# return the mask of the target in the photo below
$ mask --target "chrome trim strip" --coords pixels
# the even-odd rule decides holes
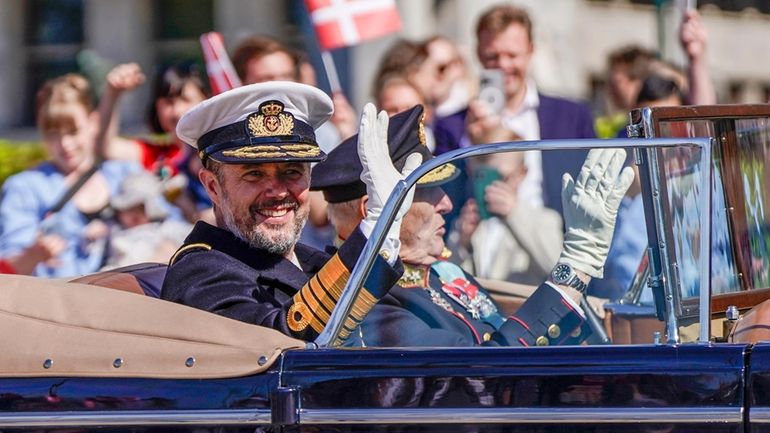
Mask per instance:
[[[635,408],[465,408],[391,409],[300,409],[300,425],[333,424],[504,424],[508,423],[541,424],[551,425],[568,423],[589,424],[634,423],[634,424],[739,423],[743,421],[742,408],[723,407]]]
[[[711,263],[710,259],[711,245],[711,212],[701,212],[700,254],[699,259],[700,278],[699,319],[700,326],[698,341],[702,343],[709,343],[710,336]],[[666,296],[667,319],[666,324],[668,338],[667,344],[678,344],[682,341],[679,332],[677,305],[680,299],[679,293],[671,293],[681,287],[680,276],[671,266],[664,265],[664,289]],[[699,163],[704,171],[702,178],[700,201],[699,205],[701,209],[711,209],[711,180],[713,175],[711,138],[706,145],[698,145],[701,149],[701,158]],[[662,201],[667,199],[658,193],[658,197],[652,197],[658,202],[655,215],[661,237],[659,241],[661,257],[664,263],[673,263],[671,256],[674,243],[672,239],[666,239],[665,230],[660,230],[665,222],[662,213]],[[656,136],[651,108],[643,108],[641,114],[643,127],[647,134],[648,139]],[[651,157],[649,167],[654,190],[660,191],[659,187],[662,177],[658,169],[657,159],[654,152],[650,152]]]
[[[655,219],[657,226],[659,252],[661,261],[662,281],[664,290],[667,344],[679,344],[681,340],[679,333],[678,317],[676,308],[679,295],[675,293],[679,283],[677,274],[670,264],[675,260],[674,253],[671,248],[674,244],[672,239],[668,239],[665,219],[663,202],[668,199],[661,192],[661,180],[663,175],[660,171],[657,152],[651,151],[649,155],[649,163],[650,176],[653,189],[653,200],[657,202],[654,207]]]
[[[749,422],[751,423],[770,424],[770,408],[766,407],[759,408],[753,407],[749,409]]]
[[[700,209],[705,209],[701,212],[700,243],[700,273],[699,320],[700,324],[699,343],[706,343],[710,342],[711,310],[711,242],[712,226],[711,217],[712,189],[711,184],[713,177],[712,150],[713,142],[702,148],[700,164],[705,173],[702,177]]]
[[[271,424],[271,411],[267,409],[235,409],[233,410],[198,410],[150,411],[146,410],[134,411],[110,411],[88,412],[61,411],[53,412],[6,412],[0,413],[0,428],[27,427],[64,427],[97,426],[127,426],[148,425],[152,426],[167,425],[267,425]]]
[[[458,149],[438,156],[424,163],[415,170],[404,180],[398,182],[385,205],[379,218],[348,280],[344,290],[324,329],[314,342],[320,347],[329,347],[336,344],[345,319],[348,315],[365,277],[371,268],[391,222],[395,217],[395,212],[401,204],[407,192],[420,178],[431,170],[454,160],[466,157],[477,156],[513,150],[559,150],[600,148],[634,147],[638,148],[669,147],[688,145],[704,148],[710,146],[710,140],[706,138],[660,138],[658,139],[576,139],[506,142]]]
[[[653,193],[651,198],[656,203],[654,207],[654,217],[657,227],[659,252],[663,277],[662,281],[665,298],[666,332],[667,344],[679,344],[680,340],[676,302],[677,297],[674,293],[677,281],[676,277],[672,271],[672,267],[667,265],[672,262],[668,246],[673,244],[666,236],[665,218],[663,214],[664,204],[667,198],[660,194],[662,174],[659,169],[659,164],[656,151],[649,151],[648,156],[648,165]],[[641,110],[642,121],[647,138],[655,138],[656,134],[652,117],[652,111],[649,107]],[[650,275],[654,278],[659,276]]]
[[[555,424],[566,423],[730,423],[742,422],[742,408],[720,407],[707,408],[699,407],[677,408],[487,408],[405,409],[300,409],[300,424],[308,425],[317,424],[441,424],[464,423],[476,424],[521,423]],[[36,427],[152,426],[171,425],[270,425],[270,410],[191,410],[187,411],[114,411],[94,413],[76,412],[60,412],[4,413],[0,415],[0,428]],[[770,409],[751,409],[751,422],[770,423]]]

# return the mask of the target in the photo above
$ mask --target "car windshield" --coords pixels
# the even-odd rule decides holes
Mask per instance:
[[[611,143],[595,140],[590,143],[566,140],[557,144],[555,150],[525,150],[534,143],[519,144],[519,149],[506,151],[459,152],[456,158],[442,157],[448,164],[431,161],[430,168],[416,182],[413,204],[401,223],[401,257],[406,272],[385,300],[397,308],[405,309],[429,328],[449,328],[470,334],[468,345],[486,345],[501,321],[515,314],[548,278],[562,251],[565,229],[562,207],[562,174],[566,172],[576,179],[589,149],[576,147],[598,142],[607,147]],[[645,200],[660,208],[658,197],[644,197],[638,175],[619,205],[615,237],[609,248],[603,278],[595,278],[588,284],[586,303],[600,329],[594,328],[589,343],[653,343],[664,331],[664,323],[656,317],[652,292],[648,289],[631,305],[618,303],[627,293],[645,255],[648,245],[647,221],[655,218],[645,214]],[[662,181],[667,187],[666,220],[680,240],[674,249],[686,296],[698,293],[702,260],[699,255],[701,251],[700,191],[704,182],[700,150],[694,146],[675,146],[668,144]],[[637,335],[600,335],[615,320],[626,320],[644,327]],[[636,169],[633,140],[617,140],[614,145],[627,148],[625,165]],[[374,309],[364,321],[385,324],[391,322],[387,312]],[[387,326],[361,326],[358,337],[366,340],[366,332],[386,332]],[[437,346],[442,344],[427,339],[421,346]],[[378,347],[375,338],[362,344]],[[575,149],[558,148],[573,145]]]
[[[693,114],[669,109],[652,113],[654,131],[658,136],[677,137],[714,136],[712,148],[712,183],[709,191],[711,234],[710,254],[711,272],[706,284],[694,269],[700,249],[697,234],[701,231],[699,213],[704,212],[699,205],[702,192],[698,179],[703,177],[705,170],[699,166],[698,149],[689,148],[673,149],[661,149],[662,171],[667,194],[667,217],[671,222],[671,231],[665,234],[674,248],[680,285],[674,292],[676,313],[683,319],[682,323],[693,323],[702,307],[698,300],[703,289],[711,300],[711,314],[722,314],[731,306],[744,312],[766,298],[770,282],[770,216],[767,211],[770,201],[770,182],[766,168],[770,159],[770,122],[762,107],[747,111],[738,107],[716,107],[709,118],[687,118]],[[709,334],[712,339],[721,337],[721,330],[713,326]]]

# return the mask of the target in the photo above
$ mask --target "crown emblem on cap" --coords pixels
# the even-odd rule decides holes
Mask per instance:
[[[276,101],[267,101],[260,106],[260,110],[263,115],[268,116],[278,116],[282,112],[284,108],[282,104]]]
[[[259,111],[251,114],[247,121],[248,130],[252,136],[258,137],[284,135],[292,135],[294,128],[294,118],[292,114],[284,111],[284,104],[279,101],[271,100],[262,103],[259,107]]]

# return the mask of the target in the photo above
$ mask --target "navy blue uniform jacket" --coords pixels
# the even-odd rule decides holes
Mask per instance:
[[[426,278],[418,284],[404,285],[402,281],[391,289],[389,293],[364,319],[361,325],[361,331],[353,334],[346,344],[350,346],[366,345],[372,347],[407,346],[454,346],[467,347],[476,345],[493,346],[521,346],[575,344],[583,340],[588,334],[583,317],[552,287],[544,283],[536,291],[521,307],[498,328],[483,320],[475,318],[459,303],[447,296],[441,289],[443,284],[435,272],[426,272]],[[432,287],[434,296],[441,295],[443,306],[438,305],[424,287],[427,283]],[[469,274],[464,275],[482,292],[487,293]],[[569,335],[574,330],[579,330],[580,334]],[[444,307],[450,306],[452,313]]]
[[[294,337],[306,340],[314,340],[324,327],[335,304],[366,241],[365,236],[357,229],[335,255],[330,255],[301,244],[296,244],[295,253],[302,269],[281,256],[253,248],[230,232],[199,221],[186,239],[184,244],[172,259],[163,284],[161,298],[219,314],[234,319],[275,329]],[[364,313],[347,319],[343,338],[358,325],[362,318],[399,278],[401,274],[400,261],[396,270],[379,257],[354,310]]]
[[[324,284],[338,277],[346,280],[365,243],[365,237],[357,229],[334,255],[298,243],[294,250],[303,270],[282,257],[253,248],[227,231],[199,221],[170,264],[162,287],[161,298],[219,314],[230,318],[279,330],[289,335],[307,340],[314,339],[326,323],[330,309],[325,301],[336,302],[345,281],[337,280],[336,284]],[[555,323],[569,330],[583,320],[549,285],[543,285],[518,311],[514,320],[509,320],[496,332],[483,322],[460,320],[432,302],[430,297],[422,288],[403,288],[395,284],[401,274],[400,262],[395,270],[379,257],[365,283],[366,291],[381,300],[375,305],[358,304],[370,314],[350,319],[345,336],[347,346],[472,346],[480,343],[490,345],[533,345],[544,335],[550,344],[564,343],[563,338],[548,338],[548,328]],[[299,330],[300,321],[292,319],[293,307],[298,304],[312,305],[310,297],[329,295],[310,311],[309,323]],[[392,288],[389,295],[377,288]],[[489,341],[483,341],[484,333],[491,333]]]

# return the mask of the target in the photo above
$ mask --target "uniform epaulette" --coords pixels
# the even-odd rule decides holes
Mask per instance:
[[[404,271],[402,276],[397,283],[401,288],[415,288],[419,287],[421,288],[428,287],[429,283],[429,268],[425,266],[419,266],[404,264]]]
[[[172,257],[169,262],[169,266],[173,265],[177,259],[181,258],[185,254],[192,251],[197,250],[204,250],[208,251],[212,249],[211,245],[204,243],[194,243],[192,244],[184,245],[178,249]]]

